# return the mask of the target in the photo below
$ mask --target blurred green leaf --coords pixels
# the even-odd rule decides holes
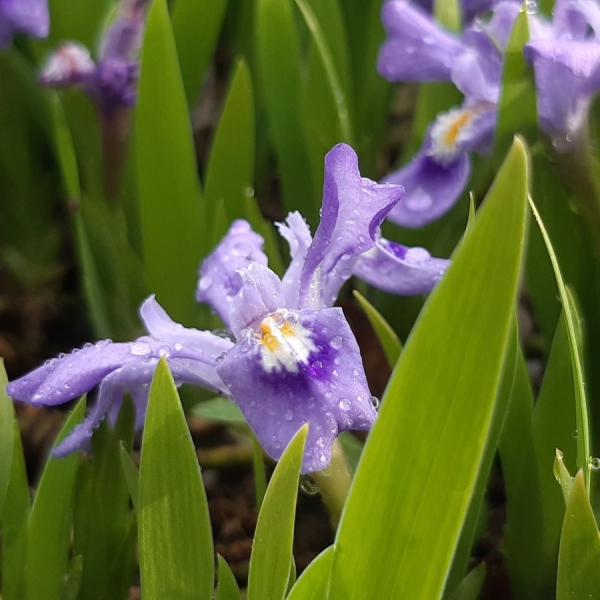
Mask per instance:
[[[141,451],[138,508],[140,569],[142,593],[146,599],[211,600],[214,580],[213,544],[207,500],[195,451],[176,388],[166,362],[163,358],[156,369],[150,392]]]
[[[135,510],[139,510],[139,469],[135,464],[125,445],[121,441],[120,448],[120,452],[121,464],[133,506]]]
[[[448,598],[448,600],[477,600],[479,597],[485,581],[486,573],[486,562],[481,562],[467,574],[457,587]]]
[[[25,581],[27,554],[27,526],[30,509],[30,494],[18,420],[13,410],[11,417],[13,446],[10,477],[0,518],[2,534],[1,572],[2,576],[2,591],[4,600],[21,600],[26,597],[24,587]]]
[[[2,358],[0,358],[0,456],[2,459],[0,463],[0,514],[3,514],[4,503],[10,482],[12,470],[14,443],[14,426],[15,422],[14,413],[13,402],[6,392],[6,386],[8,383],[8,379]]]
[[[321,600],[326,597],[329,578],[333,556],[333,546],[330,546],[320,553],[308,566],[299,577],[286,600]]]
[[[200,402],[193,407],[191,414],[202,417],[206,419],[232,424],[241,425],[246,425],[247,423],[237,404],[225,397],[218,396]]]
[[[318,208],[320,204],[320,194],[312,179],[301,101],[302,91],[300,44],[294,22],[291,0],[257,0],[257,6],[255,38],[256,61],[262,95],[264,99],[270,134],[274,144],[283,190],[283,198],[286,211],[299,210],[314,227],[318,221]]]
[[[436,20],[445,28],[453,32],[460,32],[461,28],[461,7],[458,0],[434,0],[434,6],[433,10]]]
[[[63,578],[67,570],[69,552],[71,537],[72,505],[74,486],[79,460],[79,453],[75,452],[64,458],[49,458],[44,468],[33,503],[28,526],[26,596],[27,600],[59,600]],[[55,446],[81,421],[85,412],[85,396],[78,403],[65,422],[58,435]]]
[[[216,47],[227,5],[227,0],[177,0],[172,18],[173,22],[173,31],[177,48],[182,78],[188,105],[192,109],[199,93],[200,89]]]
[[[505,352],[510,336],[525,237],[528,164],[526,149],[517,139],[475,222],[456,253],[451,266],[430,297],[394,371],[377,420],[366,444],[337,533],[329,592],[330,600],[367,598],[375,588],[380,598],[440,599],[477,478],[486,445],[503,368]],[[398,490],[402,490],[402,502],[398,503]]]
[[[177,320],[187,320],[194,307],[194,293],[197,280],[197,268],[204,250],[203,245],[207,228],[204,218],[193,143],[186,101],[178,63],[176,49],[165,0],[155,0],[150,10],[144,41],[135,128],[135,149],[137,161],[145,265],[147,282],[167,311]]]
[[[532,199],[529,202],[540,231],[544,239],[549,257],[552,264],[564,313],[567,330],[575,390],[575,409],[577,428],[577,467],[583,469],[588,495],[590,488],[590,468],[591,448],[589,427],[588,404],[585,385],[584,370],[578,334],[580,319],[571,290],[565,286],[557,258],[541,217]]]
[[[223,110],[213,142],[207,167],[205,183],[205,201],[208,208],[212,209],[217,200],[223,199],[229,223],[235,219],[245,218],[245,200],[253,188],[254,165],[254,110],[252,84],[249,71],[245,61],[240,59],[234,70]],[[216,231],[219,239],[226,231]]]
[[[297,432],[288,445],[277,465],[269,483],[259,515],[254,537],[248,577],[248,600],[282,600],[285,595],[290,574],[290,565],[293,560],[292,549],[296,506],[298,491],[298,484],[308,426],[306,425]]]
[[[263,218],[257,202],[254,198],[248,198],[245,203],[246,215],[245,217],[249,222],[254,230],[262,236],[265,241],[265,246],[264,251],[268,258],[268,267],[281,277],[284,273],[285,269],[279,248],[280,237],[276,234],[272,223]]]
[[[583,472],[580,470],[575,477],[569,499],[567,503],[561,537],[557,581],[557,600],[587,599],[596,597],[600,589],[600,537],[589,499]]]
[[[358,291],[354,289],[353,294],[372,326],[383,349],[390,367],[394,367],[399,357],[402,350],[402,345],[398,337],[392,328],[372,304]]]
[[[241,594],[235,577],[225,559],[220,554],[217,555],[218,563],[218,579],[216,595],[216,600],[241,600]]]

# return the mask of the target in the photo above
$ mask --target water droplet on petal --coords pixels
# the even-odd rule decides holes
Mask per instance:
[[[333,337],[331,341],[331,346],[336,349],[340,349],[342,345],[343,341],[342,337],[338,335],[338,336]]]
[[[291,421],[292,420],[294,415],[293,414],[292,410],[287,410],[284,415],[286,420],[289,421]]]
[[[133,355],[140,356],[145,356],[149,355],[152,351],[151,346],[147,342],[141,341],[136,341],[131,345],[130,350]]]
[[[433,203],[433,200],[431,196],[421,188],[418,188],[411,193],[406,199],[405,202],[406,208],[412,211],[423,211],[429,209]]]
[[[342,398],[341,400],[340,398],[338,405],[340,409],[344,411],[348,411],[350,408],[350,402],[347,398]]]
[[[375,409],[376,410],[378,410],[380,405],[380,399],[377,397],[372,395],[370,398],[371,403]]]
[[[337,356],[336,358],[335,356],[334,363],[336,365],[340,365],[342,361],[341,362],[341,357]]]

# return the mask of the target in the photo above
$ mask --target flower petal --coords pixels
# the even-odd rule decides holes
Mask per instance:
[[[380,226],[387,214],[400,199],[404,191],[402,186],[376,183],[359,175],[357,155],[347,144],[338,144],[326,156],[321,220],[312,243],[308,249],[300,283],[300,297],[297,306],[304,308],[319,308],[333,305],[341,286],[351,275],[354,261],[359,254],[371,248],[377,238]]]
[[[232,301],[230,315],[230,327],[237,338],[241,331],[263,318],[267,314],[285,306],[285,300],[281,282],[277,275],[267,267],[257,263],[252,263],[245,269],[239,271],[243,283],[238,293]]]
[[[374,421],[376,412],[371,402],[358,346],[341,310],[336,307],[316,311],[306,310],[267,317],[261,326],[243,332],[238,343],[227,355],[217,368],[265,451],[274,459],[278,459],[294,434],[303,424],[310,423],[302,470],[304,473],[323,469],[330,461],[333,441],[341,431],[348,429],[368,429]]]
[[[47,4],[47,0],[3,0],[0,4],[0,48],[6,48],[12,41],[13,36],[18,33],[25,33],[38,38],[44,38],[48,35],[49,29],[49,16]]]
[[[464,49],[462,43],[454,36],[439,27],[427,13],[420,8],[405,0],[394,0],[384,3],[382,10],[382,20],[388,36],[380,50],[377,63],[378,72],[385,78],[393,82],[416,81],[450,81],[451,66]]]
[[[232,224],[228,232],[215,249],[203,262],[200,269],[200,277],[197,290],[197,301],[208,303],[219,315],[225,324],[229,325],[229,316],[231,304],[242,285],[242,279],[237,270],[248,267],[252,263],[267,265],[268,260],[262,249],[265,242],[260,235],[253,231],[249,223],[244,220],[236,220]]]
[[[40,75],[40,82],[44,85],[50,87],[66,87],[79,84],[83,84],[89,80],[94,74],[96,70],[96,66],[87,48],[79,43],[70,42],[63,45],[49,56],[42,69]]]
[[[467,184],[470,174],[470,159],[467,152],[461,152],[448,164],[444,165],[437,161],[423,149],[412,161],[402,168],[386,177],[384,181],[403,184],[407,191],[401,202],[394,207],[388,216],[390,221],[406,227],[417,228],[426,225],[446,213],[455,203]]]
[[[374,248],[361,255],[354,268],[354,274],[373,286],[390,293],[402,295],[416,295],[426,293],[432,290],[450,264],[449,260],[432,257],[426,249],[417,247],[410,248],[385,239],[380,239]]]

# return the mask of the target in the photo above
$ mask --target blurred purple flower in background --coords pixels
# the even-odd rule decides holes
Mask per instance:
[[[525,46],[525,56],[534,67],[540,128],[554,138],[557,149],[565,151],[587,124],[588,110],[591,99],[600,89],[600,7],[596,0],[556,0],[552,23],[539,20],[538,35]]]
[[[148,0],[125,0],[115,21],[108,29],[102,41],[97,62],[92,58],[88,49],[79,43],[67,42],[49,56],[40,74],[40,80],[43,85],[56,88],[75,86],[81,86],[95,103],[101,114],[110,118],[119,107],[130,106],[135,102],[139,65],[137,60],[145,19],[145,6]]]
[[[502,68],[502,56],[515,18],[519,10],[519,4],[511,1],[496,3],[489,21],[478,20],[459,37],[444,30],[422,9],[407,0],[390,0],[383,5],[382,18],[388,36],[381,48],[378,60],[378,71],[387,79],[394,82],[419,81],[450,81],[466,96],[463,105],[439,115],[429,128],[419,153],[404,167],[386,177],[384,181],[403,184],[407,190],[403,200],[390,212],[389,219],[406,227],[421,227],[438,218],[453,206],[466,185],[470,175],[470,152],[475,151],[484,154],[490,151],[493,139]]]
[[[491,8],[492,6],[497,0],[460,0],[460,7],[463,19],[466,21],[471,21],[479,14]],[[434,0],[415,0],[415,2],[431,13],[433,10]]]
[[[10,45],[15,34],[22,33],[30,35],[37,38],[44,38],[48,35],[49,29],[49,16],[47,4],[47,0],[0,0],[0,48],[6,48]]]
[[[177,384],[189,383],[214,389],[236,401],[264,449],[273,458],[277,460],[296,431],[305,423],[310,424],[302,472],[321,470],[330,462],[333,442],[341,430],[370,428],[376,416],[364,371],[358,345],[341,309],[333,306],[342,285],[354,272],[389,291],[412,294],[430,291],[447,267],[449,261],[431,258],[425,249],[409,248],[379,238],[379,226],[404,193],[402,186],[376,183],[360,176],[356,153],[348,146],[340,143],[326,155],[322,218],[313,240],[301,214],[292,212],[278,228],[290,245],[291,262],[282,280],[268,268],[262,239],[246,221],[236,220],[225,237],[201,266],[197,298],[210,304],[230,329],[235,342],[206,331],[186,328],[172,321],[152,296],[141,306],[141,316],[149,334],[130,343],[99,343],[51,361],[8,385],[8,393],[17,400],[39,405],[56,405],[72,399],[100,385],[97,401],[86,418],[55,450],[59,456],[87,445],[95,428],[106,415],[116,416],[125,392],[130,392],[136,405],[138,428],[143,423],[150,381],[159,358],[166,357]]]

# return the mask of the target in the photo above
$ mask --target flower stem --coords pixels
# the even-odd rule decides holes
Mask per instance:
[[[352,472],[345,455],[340,442],[336,439],[333,446],[331,462],[327,468],[318,472],[312,473],[311,477],[320,490],[322,498],[330,513],[333,524],[337,526],[339,522],[352,481]]]

